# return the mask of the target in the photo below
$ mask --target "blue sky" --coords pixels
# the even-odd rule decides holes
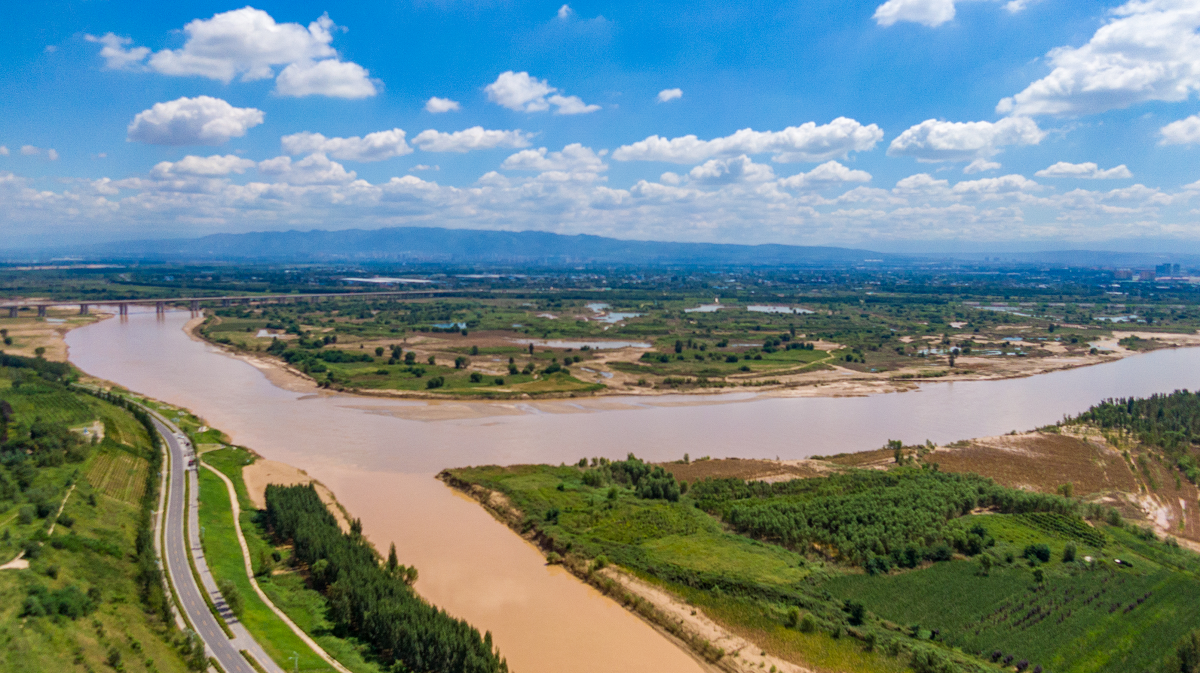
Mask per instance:
[[[1200,250],[1200,105],[1200,4],[1178,0],[1082,3],[1059,0],[905,0],[777,2],[538,3],[430,1],[382,3],[169,3],[53,2],[12,7],[0,51],[0,225],[11,245],[197,235],[219,232],[412,225],[586,233],[638,239],[844,245],[890,250],[1085,248]]]

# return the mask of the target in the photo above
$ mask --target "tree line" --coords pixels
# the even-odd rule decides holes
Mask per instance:
[[[1131,433],[1142,443],[1158,447],[1170,457],[1190,481],[1200,484],[1200,469],[1192,449],[1200,440],[1200,395],[1184,389],[1168,394],[1156,394],[1146,398],[1122,398],[1105,400],[1076,417],[1075,421],[1089,423],[1104,429],[1117,429]]]
[[[406,581],[416,573],[394,562],[382,564],[374,548],[361,535],[361,522],[353,521],[351,533],[343,533],[311,485],[291,486],[268,485],[266,492],[265,522],[278,538],[294,544],[293,562],[307,566],[310,584],[328,599],[330,617],[339,636],[351,635],[370,645],[384,663],[402,671],[436,671],[448,673],[507,673],[507,665],[493,646],[490,632],[484,635],[463,620],[456,619],[421,599]]]

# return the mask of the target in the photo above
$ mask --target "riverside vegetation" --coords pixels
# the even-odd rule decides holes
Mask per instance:
[[[387,670],[442,671],[449,673],[498,673],[509,669],[493,646],[490,633],[483,635],[464,621],[452,617],[421,599],[410,586],[417,576],[413,570],[398,564],[394,545],[385,564],[371,545],[362,537],[361,524],[355,519],[348,534],[342,531],[311,485],[286,487],[272,484],[267,487],[264,522],[278,538],[293,544],[295,562],[307,568],[310,585],[329,599],[329,613],[337,632],[350,634],[370,645]]]
[[[331,544],[342,531],[311,487],[283,487],[271,486],[267,493],[276,493],[274,510],[258,510],[251,501],[241,470],[258,458],[244,447],[230,446],[224,434],[184,410],[145,399],[145,403],[172,419],[200,450],[200,461],[230,478],[240,509],[239,523],[250,554],[255,581],[268,598],[327,653],[355,673],[373,673],[435,670],[450,673],[488,673],[508,670],[491,644],[491,637],[429,605],[411,589],[418,569],[400,564],[393,547],[386,562],[362,536],[360,524],[354,520],[343,544]],[[272,612],[251,586],[233,522],[231,504],[226,485],[206,467],[199,472],[202,542],[209,567],[233,613],[281,667],[295,665],[308,671],[334,670]],[[373,600],[376,607],[391,602],[385,630],[363,628],[363,614],[350,620],[345,610],[360,609],[364,599]],[[371,559],[383,568],[375,583],[365,587],[383,592],[347,598],[344,588],[361,585],[369,570],[361,565]],[[271,511],[293,526],[300,525],[300,542],[295,541],[296,528],[280,528]],[[332,530],[317,525],[332,522]],[[313,533],[320,544],[313,548]]]
[[[896,461],[885,472],[828,464],[824,475],[772,483],[710,478],[691,484],[673,478],[670,465],[649,466],[631,455],[626,461],[584,460],[573,466],[472,467],[444,471],[441,478],[474,494],[547,551],[548,557],[619,597],[626,594],[603,570],[610,563],[675,593],[767,652],[821,670],[891,671],[909,668],[921,673],[998,670],[1043,673],[1059,671],[1166,672],[1197,670],[1200,619],[1193,607],[1200,598],[1200,557],[1150,529],[1127,522],[1115,508],[1067,495],[1016,490],[976,475],[947,473],[896,446]],[[1149,399],[1104,402],[1065,424],[1121,427],[1174,458],[1169,464],[1182,475],[1193,465],[1200,396],[1183,392]],[[691,645],[711,659],[733,656],[692,639]],[[669,620],[639,606],[639,611],[670,629]],[[491,492],[502,494],[506,507],[497,507]]]
[[[676,390],[797,385],[835,367],[853,373],[906,380],[947,376],[1010,376],[1062,358],[1076,358],[1076,364],[1099,360],[1106,347],[1092,345],[1121,329],[1135,329],[1161,338],[1124,336],[1121,349],[1150,350],[1192,334],[1200,324],[1196,289],[1177,282],[1162,286],[1116,280],[1111,272],[1020,268],[1001,276],[990,270],[748,270],[642,274],[614,271],[578,274],[546,271],[510,276],[427,272],[422,287],[447,296],[422,299],[357,297],[308,302],[303,294],[349,289],[328,273],[309,270],[308,285],[292,285],[295,300],[213,307],[199,335],[230,348],[280,359],[323,385],[343,389],[479,397],[591,394],[608,390]]]
[[[157,503],[161,455],[157,437],[144,413],[118,398],[72,386],[75,375],[69,364],[0,354],[0,562],[16,561],[0,572],[0,668],[10,671],[179,671],[204,669],[208,665],[198,638],[176,630],[153,548],[152,512]]]

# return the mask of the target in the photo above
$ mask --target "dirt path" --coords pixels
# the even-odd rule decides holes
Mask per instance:
[[[226,486],[232,507],[232,512],[236,535],[242,552],[245,569],[250,582],[254,590],[259,597],[295,634],[299,638],[319,656],[340,673],[351,673],[351,671],[343,666],[328,654],[267,597],[258,584],[254,575],[252,562],[246,541],[243,535],[240,523],[240,506],[234,485],[226,475],[206,463],[201,462],[204,467],[221,479]]]

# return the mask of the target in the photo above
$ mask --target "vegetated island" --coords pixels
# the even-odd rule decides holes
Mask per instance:
[[[630,455],[626,460],[582,459],[576,466],[488,466],[445,470],[439,478],[475,497],[499,519],[543,548],[549,563],[558,563],[728,670],[913,671],[920,673],[1009,670],[1043,673],[1062,671],[1192,671],[1200,651],[1200,554],[1198,464],[1200,433],[1200,394],[1181,393],[1105,402],[1074,418],[1032,433],[961,442],[946,448],[893,442],[879,451],[797,461],[687,460],[652,466]]]
[[[921,304],[909,296],[874,296],[870,304],[823,300],[797,304],[762,304],[751,298],[714,299],[679,293],[653,300],[621,301],[610,293],[576,299],[535,295],[526,299],[492,298],[485,293],[478,298],[399,301],[379,298],[351,298],[325,302],[250,304],[210,309],[206,318],[192,327],[195,335],[236,352],[284,380],[289,375],[321,387],[364,394],[432,398],[495,399],[617,394],[713,393],[749,389],[799,395],[851,395],[904,390],[926,380],[985,380],[1018,377],[1109,361],[1137,352],[1166,347],[1200,345],[1200,337],[1190,319],[1138,325],[1136,330],[1120,331],[1109,316],[1097,316],[1091,305],[986,305],[956,295]]]

